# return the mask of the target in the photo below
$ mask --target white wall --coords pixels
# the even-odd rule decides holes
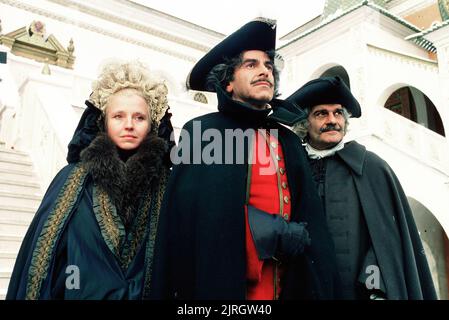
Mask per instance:
[[[415,32],[393,20],[384,17],[374,10],[365,7],[357,10],[304,37],[281,48],[281,53],[286,61],[284,71],[281,78],[281,90],[286,97],[308,81],[318,77],[329,68],[340,64],[350,76],[351,90],[362,106],[362,118],[351,120],[348,139],[356,139],[387,161],[397,175],[407,195],[416,199],[429,209],[449,235],[449,215],[447,215],[447,200],[449,196],[449,154],[448,139],[429,130],[384,108],[385,101],[397,89],[404,86],[412,86],[420,90],[429,97],[439,111],[447,134],[449,127],[449,107],[440,87],[442,75],[437,62],[428,59],[427,52],[404,38]]]

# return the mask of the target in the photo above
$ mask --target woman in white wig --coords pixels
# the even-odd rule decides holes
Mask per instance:
[[[159,212],[169,170],[167,138],[172,130],[167,101],[167,89],[163,82],[153,77],[142,63],[136,62],[110,62],[104,66],[99,77],[93,84],[93,92],[71,142],[67,159],[69,163],[56,176],[49,187],[25,237],[16,262],[6,299],[139,299],[147,297],[151,286],[150,282],[154,243]]]

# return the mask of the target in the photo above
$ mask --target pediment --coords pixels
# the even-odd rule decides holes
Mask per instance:
[[[33,21],[29,27],[24,27],[0,36],[0,43],[10,48],[12,54],[28,58],[37,61],[51,64],[66,68],[73,69],[73,65],[75,61],[75,57],[73,55],[74,50],[73,41],[71,40],[66,50],[52,33],[47,37],[45,37],[46,32],[44,23],[40,21]]]

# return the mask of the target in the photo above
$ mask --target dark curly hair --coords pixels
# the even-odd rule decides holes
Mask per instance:
[[[229,59],[225,57],[225,63],[215,65],[209,73],[206,79],[206,90],[214,91],[217,86],[222,88],[226,92],[226,87],[230,82],[234,80],[234,73],[236,69],[243,63],[243,56],[244,52],[240,53],[240,54]],[[275,59],[275,51],[271,50],[265,52],[273,63],[274,90],[274,94],[273,99],[279,96],[278,90],[279,86],[279,71],[274,63]]]

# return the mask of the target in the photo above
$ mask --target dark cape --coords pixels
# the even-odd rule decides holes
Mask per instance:
[[[169,170],[164,161],[167,151],[167,143],[155,134],[150,133],[135,153],[122,160],[113,142],[104,134],[96,134],[91,130],[87,130],[90,136],[86,135],[86,129],[79,126],[70,145],[68,160],[73,161],[63,168],[55,177],[49,187],[23,241],[15,264],[6,299],[144,299],[149,293],[154,245],[159,212]],[[80,122],[86,124],[86,114],[90,112],[87,109]],[[90,125],[94,126],[96,116],[91,116]],[[96,135],[96,139],[88,141]]]
[[[371,292],[378,292],[390,300],[416,300],[437,298],[423,247],[406,197],[398,179],[386,162],[372,152],[367,151],[364,146],[353,141],[348,143],[334,155],[320,160],[311,160],[316,177],[316,164],[321,161],[325,166],[325,176],[324,185],[321,185],[320,192],[324,197],[325,209],[329,227],[335,242],[340,271],[342,276],[345,298],[368,298]],[[371,266],[378,266],[380,275],[378,291],[366,288],[366,281],[373,284],[369,277],[375,273]],[[355,297],[353,292],[358,287]]]
[[[294,106],[279,100],[272,100],[273,113],[269,115],[270,110],[257,110],[229,98],[222,90],[218,90],[219,112],[208,114],[189,121],[184,126],[178,147],[172,151],[172,160],[175,151],[179,157],[194,164],[175,164],[165,193],[156,243],[151,296],[155,299],[246,299],[245,212],[248,171],[248,139],[244,139],[243,151],[237,152],[235,141],[228,149],[224,149],[225,129],[240,130],[263,128],[278,129],[278,138],[284,152],[287,176],[292,197],[292,221],[307,221],[312,244],[301,257],[285,262],[286,271],[281,282],[281,299],[334,299],[338,294],[339,283],[332,241],[326,227],[322,206],[314,186],[307,159],[298,137],[293,132],[276,122],[300,112]],[[201,154],[213,155],[218,162],[207,164]],[[203,132],[220,135],[201,139]],[[217,143],[218,149],[211,148],[210,141]],[[236,162],[227,165],[230,156]]]

